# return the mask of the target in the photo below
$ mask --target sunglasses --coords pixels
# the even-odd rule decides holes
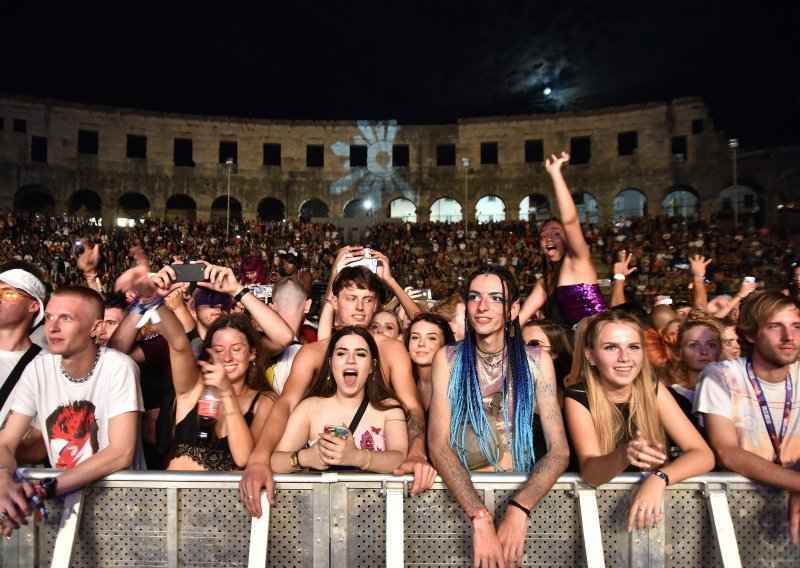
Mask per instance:
[[[16,290],[12,288],[2,288],[0,291],[0,301],[8,303],[14,303],[21,297],[33,300],[33,297],[23,292]]]
[[[526,343],[527,346],[532,346],[530,347],[538,348],[544,351],[550,351],[551,347],[550,345],[547,345],[543,343],[539,340],[538,339],[534,339],[527,342]]]

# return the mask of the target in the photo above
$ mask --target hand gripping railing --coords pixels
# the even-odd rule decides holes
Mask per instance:
[[[125,556],[117,544],[122,534],[135,541],[132,555],[152,555],[141,561],[171,567],[217,563],[254,566],[299,564],[317,566],[374,565],[394,566],[462,562],[471,555],[470,523],[438,479],[432,491],[412,498],[406,496],[413,478],[359,473],[292,474],[276,476],[279,498],[277,508],[271,508],[262,491],[263,516],[251,519],[238,501],[239,473],[125,471],[113,474],[66,498],[51,548],[46,542],[55,525],[20,534],[3,546],[2,566],[50,565],[56,567],[108,564]],[[742,566],[729,499],[733,489],[739,502],[750,503],[756,497],[776,512],[786,508],[781,494],[734,474],[710,474],[670,486],[666,493],[667,511],[658,527],[645,533],[627,533],[625,527],[629,500],[641,476],[627,473],[594,490],[575,474],[563,475],[536,508],[526,542],[526,560],[533,562],[556,547],[575,548],[565,551],[564,562],[600,567],[608,561],[633,566],[664,566],[688,552],[680,547],[716,545],[716,549],[692,552],[726,568]],[[497,520],[502,516],[508,499],[528,478],[518,474],[473,474],[472,481]],[[772,541],[757,540],[755,546],[769,547],[761,558],[776,554],[787,562],[798,557],[797,551],[786,545],[785,526],[764,526]],[[211,494],[228,514],[225,521],[214,521]],[[52,470],[29,469],[19,473],[32,480],[53,474]],[[758,518],[760,511],[752,504],[748,510],[737,510],[737,523],[749,516]],[[249,538],[214,523],[249,527]],[[749,546],[744,551],[751,556],[761,554]],[[234,538],[243,538],[246,546],[236,546]]]

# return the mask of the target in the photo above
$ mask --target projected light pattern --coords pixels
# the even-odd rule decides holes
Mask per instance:
[[[367,121],[356,121],[361,135],[354,135],[352,144],[360,146],[367,146],[367,166],[350,167],[350,144],[343,141],[337,141],[330,146],[337,157],[345,158],[344,167],[353,171],[333,182],[330,187],[331,193],[338,195],[357,185],[357,195],[370,198],[377,208],[384,201],[383,196],[392,194],[398,189],[406,199],[418,202],[418,193],[399,173],[392,160],[393,142],[399,130],[396,121],[378,122],[374,127]]]

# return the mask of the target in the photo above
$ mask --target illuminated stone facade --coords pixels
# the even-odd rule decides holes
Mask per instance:
[[[570,165],[566,175],[572,191],[588,193],[602,223],[634,211],[638,205],[649,214],[662,214],[664,199],[680,189],[697,201],[694,213],[705,217],[726,206],[720,196],[733,183],[734,167],[726,136],[715,129],[706,106],[697,98],[575,113],[470,119],[444,125],[399,125],[393,122],[307,122],[178,115],[0,96],[0,194],[6,209],[18,208],[101,214],[106,222],[120,216],[190,213],[198,218],[225,214],[229,172],[233,215],[295,218],[310,200],[317,200],[318,209],[303,209],[318,217],[327,209],[330,217],[388,215],[391,201],[405,197],[416,205],[417,220],[429,219],[434,201],[450,197],[462,205],[466,197],[470,222],[475,218],[476,204],[484,196],[497,196],[503,201],[506,219],[518,219],[522,200],[531,194],[539,205],[547,200],[555,211],[552,190],[541,158],[572,147],[587,163]],[[751,199],[738,198],[736,213],[743,219],[756,209],[762,223],[785,222],[783,205],[797,192],[798,150],[739,151],[737,166],[738,183]],[[620,193],[633,188],[645,197],[629,211],[618,200]],[[236,158],[234,167],[224,165],[227,157]],[[470,157],[470,167],[462,166],[462,157]],[[347,207],[360,198],[361,207]]]

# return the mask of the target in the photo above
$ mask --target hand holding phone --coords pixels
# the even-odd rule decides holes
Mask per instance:
[[[205,265],[200,263],[188,264],[176,263],[170,265],[176,276],[174,282],[201,282],[205,281]]]

